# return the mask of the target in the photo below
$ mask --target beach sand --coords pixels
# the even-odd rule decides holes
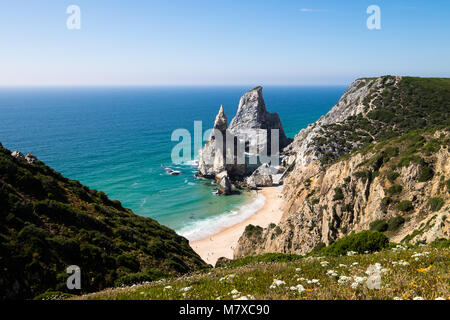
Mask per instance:
[[[223,257],[232,259],[234,250],[240,237],[248,224],[258,225],[264,228],[268,226],[271,223],[278,224],[282,216],[283,207],[284,201],[281,193],[282,187],[266,187],[259,191],[265,198],[265,202],[263,207],[250,217],[243,221],[223,230],[218,233],[201,240],[190,242],[190,246],[197,252],[203,260],[210,264],[215,265],[218,258]]]

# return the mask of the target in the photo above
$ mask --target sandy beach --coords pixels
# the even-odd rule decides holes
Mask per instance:
[[[190,242],[190,246],[199,254],[204,261],[213,265],[215,264],[218,258],[222,257],[233,258],[233,252],[240,237],[248,224],[259,225],[257,226],[266,227],[271,223],[278,223],[282,217],[283,203],[284,203],[281,192],[281,187],[267,187],[259,191],[265,198],[265,202],[263,207],[250,217],[243,221],[223,230],[216,234],[201,240]]]

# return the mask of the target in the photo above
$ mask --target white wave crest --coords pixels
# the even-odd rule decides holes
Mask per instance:
[[[251,216],[263,207],[265,202],[265,198],[262,194],[258,194],[258,196],[250,203],[243,205],[239,209],[230,211],[217,216],[193,222],[178,230],[176,232],[191,241],[201,240],[213,235],[225,229],[243,221]]]

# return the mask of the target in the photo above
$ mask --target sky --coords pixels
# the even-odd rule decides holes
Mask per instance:
[[[370,0],[320,0],[308,1],[278,0],[189,0],[42,0],[38,1],[2,0],[0,4],[0,86],[117,86],[180,85],[345,85],[360,77],[389,74],[434,77],[450,77],[450,0]],[[370,5],[377,5],[381,11],[381,30],[368,30],[366,22],[370,15],[366,11]],[[70,14],[65,12],[71,4],[80,7],[80,29],[71,30],[66,27]]]

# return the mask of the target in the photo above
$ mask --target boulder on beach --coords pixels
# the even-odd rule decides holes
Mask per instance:
[[[273,185],[273,181],[270,166],[266,163],[264,163],[254,171],[252,175],[246,178],[246,183],[248,187],[254,189],[260,187],[269,187]]]

